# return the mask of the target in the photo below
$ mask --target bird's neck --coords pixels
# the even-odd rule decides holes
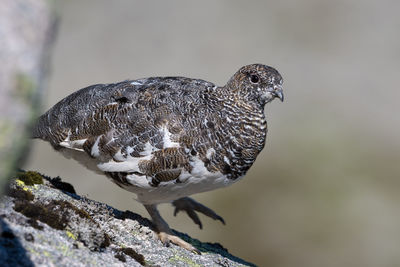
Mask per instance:
[[[261,105],[257,102],[247,101],[236,94],[225,87],[218,87],[214,88],[214,92],[210,97],[214,99],[213,103],[218,103],[218,105],[223,111],[224,116],[226,116],[228,123],[231,122],[237,125],[241,125],[240,130],[241,133],[245,134],[249,126],[254,130],[260,132],[264,132],[266,135],[267,128],[267,124],[266,119],[264,113],[264,106],[266,105]]]
[[[200,153],[203,160],[208,162],[208,170],[219,169],[231,179],[236,179],[243,176],[251,166],[264,146],[267,131],[267,127],[263,109],[249,103],[242,101],[234,94],[225,88],[221,87],[215,88],[198,96],[203,99],[202,105],[208,111],[202,113],[206,116],[201,116],[201,124],[205,128],[202,132],[202,140],[196,149],[199,151],[205,150],[201,147],[205,144],[211,144],[212,150],[215,154],[204,151]],[[218,140],[218,144],[215,144],[215,140]]]
[[[217,89],[214,102],[218,102],[219,112],[215,112],[215,116],[221,116],[224,132],[228,135],[237,140],[237,143],[244,149],[253,150],[256,156],[263,148],[265,143],[267,132],[267,122],[264,113],[264,106],[261,106],[257,103],[251,102],[247,102],[231,92],[230,92],[225,88],[221,87]]]

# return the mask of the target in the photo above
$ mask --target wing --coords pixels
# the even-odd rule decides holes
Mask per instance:
[[[133,173],[140,176],[144,175],[150,178],[150,184],[155,186],[162,182],[177,180],[183,170],[190,171],[190,155],[186,152],[187,140],[182,122],[186,120],[187,115],[184,111],[199,95],[201,90],[215,86],[209,83],[193,84],[193,80],[185,78],[177,77],[173,78],[155,78],[102,85],[94,85],[80,90],[62,100],[40,117],[39,122],[34,129],[34,137],[49,141],[55,149],[64,148],[84,152],[97,161],[97,167],[102,171],[108,173]],[[175,105],[178,101],[185,103],[185,107]]]

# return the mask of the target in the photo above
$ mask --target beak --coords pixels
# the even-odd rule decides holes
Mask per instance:
[[[282,102],[284,101],[284,97],[283,93],[282,88],[279,87],[275,89],[272,93],[275,97],[278,97],[281,101]]]

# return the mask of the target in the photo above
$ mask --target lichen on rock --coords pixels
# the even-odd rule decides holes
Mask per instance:
[[[43,179],[41,175],[37,172],[33,171],[28,171],[26,172],[21,172],[17,173],[17,179],[21,180],[26,185],[43,184]]]
[[[153,231],[151,222],[137,214],[129,211],[122,212],[105,204],[97,202],[64,190],[66,188],[73,189],[72,185],[62,182],[60,178],[50,178],[35,172],[21,172],[11,185],[7,195],[0,201],[0,262],[5,266],[28,266],[41,265],[72,266],[91,265],[168,266],[255,266],[232,255],[219,244],[202,243],[183,233],[174,232],[179,236],[199,249],[203,254],[197,255],[174,245],[166,247],[159,241]],[[35,177],[34,181],[20,177]]]

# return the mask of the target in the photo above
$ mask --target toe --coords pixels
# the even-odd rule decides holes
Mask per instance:
[[[188,215],[192,220],[194,223],[198,225],[201,230],[202,228],[202,224],[197,214],[192,210],[188,210],[186,211]]]
[[[211,209],[193,200],[192,206],[195,211],[202,213],[207,216],[215,220],[219,220],[220,221],[225,225],[225,222],[223,218],[217,214]]]
[[[224,225],[226,224],[223,218],[220,216],[216,214],[216,217],[213,219],[221,221]]]
[[[174,215],[175,216],[180,211],[185,211],[188,215],[194,222],[196,224],[202,229],[202,224],[196,212],[199,212],[215,220],[221,221],[225,226],[225,222],[223,218],[217,214],[211,209],[194,200],[193,199],[188,197],[184,197],[176,200],[171,203],[175,206]]]
[[[177,236],[163,232],[160,232],[158,235],[160,240],[161,240],[164,245],[169,246],[170,243],[172,243],[183,248],[196,254],[201,254],[201,252],[193,246],[187,242],[183,240]]]

